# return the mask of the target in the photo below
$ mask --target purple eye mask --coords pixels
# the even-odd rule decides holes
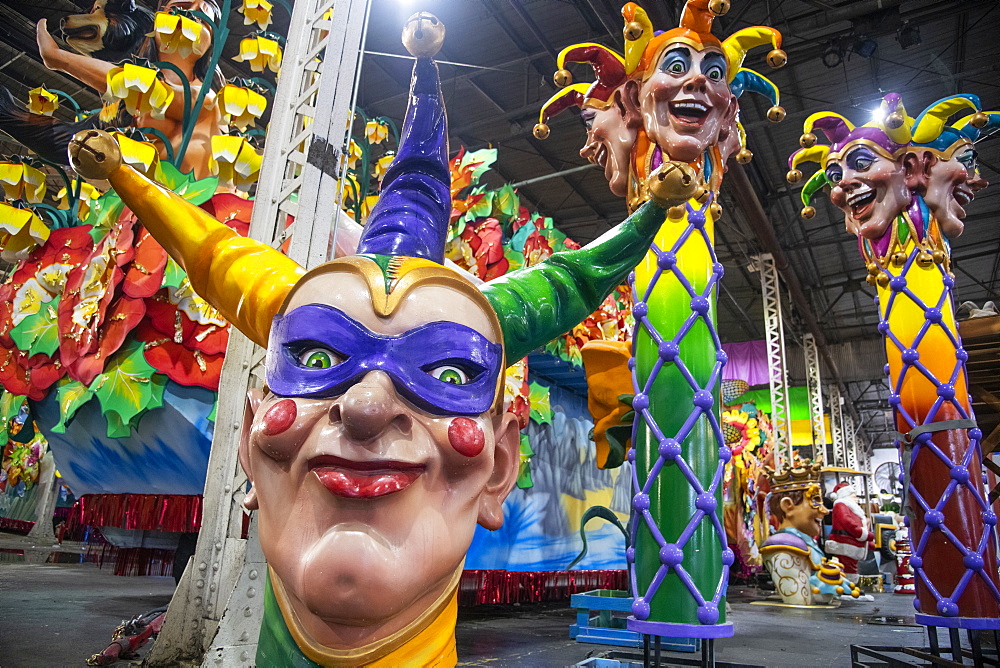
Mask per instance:
[[[435,415],[479,415],[489,411],[495,399],[496,383],[502,368],[503,353],[501,345],[493,343],[472,328],[453,322],[444,321],[425,324],[398,336],[381,335],[373,332],[338,309],[323,304],[307,304],[274,318],[267,351],[266,378],[270,390],[280,396],[323,398],[340,396],[371,371],[379,370],[389,374],[397,391],[416,406]],[[303,353],[315,348],[327,349],[335,364],[328,368],[308,367],[300,359]],[[434,378],[429,372],[440,366],[458,367],[468,376],[468,382],[462,386]]]

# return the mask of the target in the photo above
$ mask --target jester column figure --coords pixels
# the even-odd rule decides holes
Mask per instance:
[[[630,453],[634,484],[632,545],[627,551],[634,602],[629,628],[647,635],[714,638],[731,636],[733,625],[726,623],[724,597],[733,558],[720,518],[723,470],[731,455],[722,438],[719,422],[719,383],[726,358],[715,327],[716,286],[724,271],[714,253],[714,225],[722,210],[716,201],[729,155],[749,159],[738,122],[738,94],[752,89],[774,99],[768,118],[779,122],[785,113],[777,104],[777,87],[741,66],[749,48],[770,44],[769,65],[779,68],[786,61],[778,31],[761,27],[743,29],[722,43],[710,33],[715,17],[726,13],[728,0],[688,0],[678,29],[656,32],[643,9],[634,3],[625,4],[625,57],[593,44],[571,46],[560,55],[555,81],[559,85],[572,84],[566,62],[592,63],[598,80],[592,85],[575,84],[555,95],[543,109],[535,137],[547,137],[549,117],[573,105],[581,106],[590,135],[581,155],[604,168],[612,192],[625,197],[631,210],[651,198],[670,209],[650,252],[637,267],[633,278],[637,331],[633,347],[634,408],[638,416]]]
[[[911,562],[917,584],[916,621],[929,626],[978,629],[1000,628],[1000,591],[997,577],[996,516],[986,501],[982,481],[981,431],[976,425],[968,392],[965,353],[955,323],[949,238],[962,233],[966,207],[985,183],[979,176],[973,143],[989,130],[1000,127],[1000,114],[982,112],[976,95],[957,95],[938,101],[915,118],[909,117],[898,94],[884,97],[878,119],[858,128],[835,113],[821,112],[806,119],[800,149],[789,158],[791,183],[802,179],[799,164],[818,161],[822,169],[808,180],[802,192],[805,218],[816,215],[809,203],[814,192],[828,186],[832,202],[844,212],[847,230],[858,236],[861,254],[868,266],[868,282],[877,287],[880,324],[888,356],[889,402],[894,410],[899,448],[905,474],[905,506],[913,547]],[[829,145],[820,145],[813,131],[818,128],[828,137]],[[961,111],[972,112],[949,126],[948,120]]]
[[[447,121],[434,57],[444,40],[443,24],[421,12],[408,22],[403,44],[417,57],[399,150],[359,241],[357,254],[319,265],[308,272],[266,244],[239,237],[204,211],[123,165],[113,138],[94,129],[76,136],[69,149],[73,164],[84,177],[106,179],[167,251],[185,268],[195,289],[253,341],[267,348],[265,389],[249,394],[238,458],[252,485],[243,505],[259,512],[260,542],[268,567],[257,666],[454,666],[458,584],[476,523],[494,531],[504,524],[503,501],[515,483],[519,464],[517,418],[503,410],[503,369],[591,314],[647,251],[665,211],[651,202],[584,249],[554,254],[547,260],[479,287],[442,264],[451,206]]]

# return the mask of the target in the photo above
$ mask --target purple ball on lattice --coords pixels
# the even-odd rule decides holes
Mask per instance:
[[[707,298],[700,296],[696,296],[691,299],[690,305],[692,311],[700,315],[705,316],[709,311],[711,306],[710,302]]]
[[[633,507],[638,511],[642,512],[648,510],[650,506],[650,500],[648,494],[641,492],[634,496],[633,503]]]
[[[909,348],[902,351],[901,356],[902,361],[906,364],[913,364],[918,361],[920,356],[918,351],[911,348]]]
[[[951,478],[960,484],[964,484],[969,480],[970,476],[968,469],[965,466],[958,464],[951,467],[950,476]]]
[[[642,597],[637,597],[633,602],[631,607],[633,614],[637,619],[642,620],[647,619],[650,613],[650,604]]]
[[[700,623],[704,625],[709,625],[716,624],[720,616],[718,606],[712,602],[707,602],[698,608],[697,617]]]
[[[666,362],[674,362],[679,353],[679,345],[673,340],[668,341],[664,341],[658,345],[658,354],[661,359]]]
[[[635,558],[635,548],[631,546],[626,549],[626,558],[629,563],[634,562]]]
[[[921,611],[921,607],[919,599],[915,598],[914,597],[913,604],[914,608],[919,612]],[[912,560],[911,558],[911,562],[912,564]]]
[[[682,548],[676,544],[668,543],[661,548],[659,552],[659,557],[662,564],[670,568],[675,567],[683,562],[684,556]]]
[[[936,307],[930,307],[925,310],[925,318],[933,323],[938,323],[942,322],[943,316],[942,310]]]
[[[946,288],[953,288],[955,285],[955,280],[953,276],[946,274],[943,279],[943,282]]]
[[[903,522],[904,520],[904,526],[908,528],[910,527],[910,518],[908,515],[904,515]],[[901,484],[903,481],[903,477],[901,474],[900,479]],[[912,564],[912,559],[911,562]]]
[[[954,398],[956,393],[954,384],[948,383],[943,383],[938,386],[937,393],[938,395],[946,400],[950,400]]]
[[[633,356],[629,358],[628,363],[628,367],[630,371],[634,371],[636,364],[636,362],[634,356]]]
[[[944,516],[942,512],[933,508],[925,513],[925,522],[930,526],[934,528],[938,528],[942,526],[944,522]]]
[[[888,404],[894,407],[899,405],[901,401],[900,395],[896,393],[890,393],[888,397]]]
[[[703,410],[710,410],[714,404],[714,398],[711,392],[704,390],[699,390],[694,393],[692,401],[695,406]]]
[[[712,264],[713,274],[718,278],[723,278],[725,271],[724,264],[717,262]]]
[[[635,395],[633,399],[632,406],[634,410],[639,411],[643,411],[649,408],[649,397],[644,393],[639,392]]]
[[[634,448],[633,448],[628,451],[627,459],[628,458],[629,463],[634,463],[636,457]]]
[[[670,438],[665,438],[660,444],[658,448],[659,453],[665,460],[672,461],[682,454],[682,446],[676,439]]]
[[[709,514],[713,513],[716,509],[717,503],[715,496],[710,492],[701,492],[696,497],[695,502],[695,506],[697,509]]]
[[[640,301],[635,303],[633,307],[633,314],[635,318],[645,318],[648,314],[648,305],[644,301]]]
[[[702,210],[692,210],[689,205],[689,211],[688,220],[691,226],[697,229],[702,228],[706,222],[706,218]]]
[[[949,598],[944,598],[938,602],[937,607],[939,614],[946,617],[954,617],[958,615],[959,611],[958,605]]]
[[[958,348],[956,351],[956,359],[961,362],[967,362],[969,358],[968,352],[963,348]]]
[[[911,567],[915,569],[922,568],[922,560],[923,560],[922,556],[915,554],[911,556],[910,563]]]
[[[989,509],[983,512],[983,519],[984,523],[990,526],[993,526],[997,524],[997,515],[993,510]]]
[[[724,366],[728,363],[728,354],[723,349],[718,349],[716,352],[716,361],[720,364]]]
[[[676,264],[676,253],[668,250],[669,251],[663,251],[658,254],[657,263],[659,268],[663,270],[671,270]]]
[[[724,464],[729,462],[732,458],[732,453],[731,449],[727,446],[722,446],[719,450],[719,458]]]
[[[897,276],[892,278],[889,282],[889,287],[894,291],[899,292],[905,289],[907,283],[905,278],[902,276]]]
[[[890,367],[887,363],[883,368],[884,373],[888,376],[890,372]]]
[[[727,547],[722,550],[721,556],[721,560],[724,566],[732,566],[735,561],[735,553],[731,548]]]
[[[969,429],[969,438],[977,441],[981,441],[983,436],[982,430],[977,427],[972,427],[974,428]]]
[[[985,563],[983,557],[977,553],[972,552],[963,556],[963,563],[968,570],[981,571],[984,567]]]
[[[884,335],[889,332],[889,324],[887,321],[883,321],[878,324],[877,328],[880,333]]]

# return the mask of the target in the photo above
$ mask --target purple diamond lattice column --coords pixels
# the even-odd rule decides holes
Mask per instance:
[[[710,196],[700,208],[695,200],[674,209],[662,227],[650,252],[631,278],[635,299],[634,314],[637,322],[632,364],[635,393],[633,405],[637,415],[629,458],[633,463],[634,517],[631,530],[632,546],[627,551],[634,602],[628,627],[637,632],[662,636],[712,638],[731,637],[734,628],[725,619],[725,592],[734,555],[728,546],[719,514],[724,468],[732,455],[723,440],[718,417],[721,371],[727,359],[715,327],[716,287],[724,272],[713,251],[714,230]],[[687,301],[691,309],[677,308]]]

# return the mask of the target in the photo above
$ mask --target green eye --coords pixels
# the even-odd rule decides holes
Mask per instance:
[[[430,370],[428,373],[435,378],[443,382],[456,385],[464,385],[470,382],[467,374],[457,367],[448,365],[443,365]]]
[[[676,73],[684,73],[685,69],[683,64],[679,62],[675,62],[669,67],[669,71]]]
[[[302,352],[299,356],[299,363],[306,368],[324,369],[330,368],[339,362],[337,356],[327,349],[321,348],[313,348]]]

